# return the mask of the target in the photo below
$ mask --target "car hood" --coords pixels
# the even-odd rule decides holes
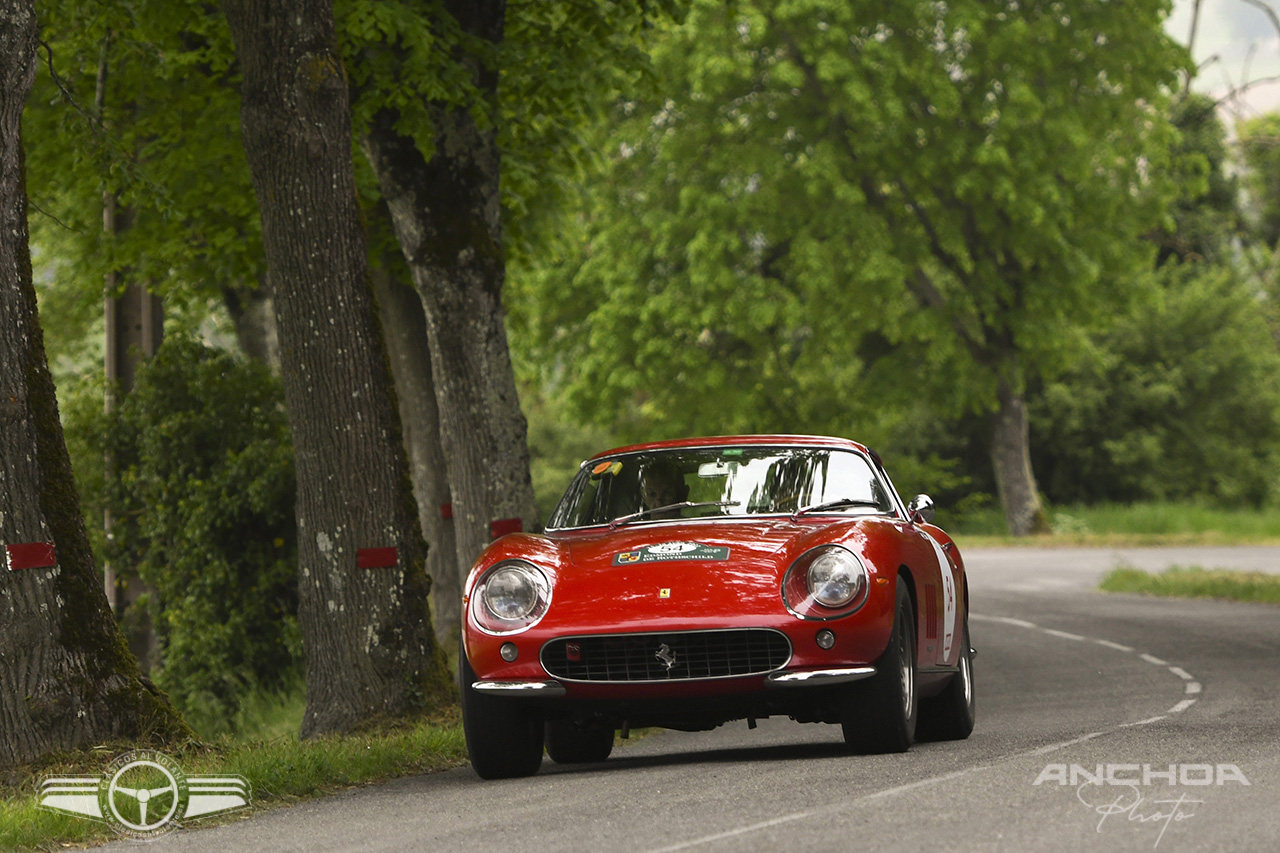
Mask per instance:
[[[842,539],[860,522],[847,520],[835,523],[793,522],[785,518],[749,521],[648,524],[596,533],[576,533],[563,542],[548,619],[562,633],[728,627],[749,624],[754,616],[775,618],[785,612],[780,589],[784,574],[794,558],[816,544]]]

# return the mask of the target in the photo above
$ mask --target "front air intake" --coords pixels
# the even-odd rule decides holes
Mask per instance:
[[[791,644],[784,634],[771,628],[604,635],[559,638],[544,644],[541,653],[541,664],[552,677],[568,681],[591,682],[652,682],[727,678],[768,673],[785,667],[791,656]]]

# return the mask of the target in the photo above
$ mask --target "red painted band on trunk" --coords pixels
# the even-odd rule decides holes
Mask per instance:
[[[383,568],[396,567],[398,560],[398,547],[391,547],[363,548],[357,550],[357,568]]]
[[[13,571],[25,569],[53,567],[57,564],[54,542],[40,542],[38,543],[12,544],[6,546],[6,561],[8,570]]]
[[[506,534],[520,532],[522,531],[522,519],[518,518],[499,519],[490,523],[491,539],[497,539]]]
[[[453,519],[453,510],[452,503],[445,503],[440,505],[440,510],[442,519]]]

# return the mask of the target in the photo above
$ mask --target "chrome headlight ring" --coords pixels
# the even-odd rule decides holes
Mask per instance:
[[[788,611],[801,618],[811,620],[827,620],[845,616],[859,609],[867,600],[870,583],[869,574],[864,563],[856,553],[839,545],[828,544],[815,547],[804,553],[792,563],[783,580],[782,595]]]
[[[546,575],[539,569],[528,561],[512,559],[499,562],[484,572],[477,581],[469,601],[469,609],[473,623],[483,632],[497,636],[520,633],[536,625],[546,613],[551,600],[551,585]]]

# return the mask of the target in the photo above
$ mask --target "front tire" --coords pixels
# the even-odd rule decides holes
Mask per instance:
[[[468,753],[474,770],[479,777],[485,780],[531,776],[540,769],[543,753],[543,727],[540,717],[518,699],[500,698],[479,693],[471,687],[477,678],[465,655],[465,650],[459,649],[459,679],[463,724]]]
[[[546,722],[545,741],[547,754],[555,762],[559,764],[592,763],[605,761],[611,753],[614,742],[614,731],[612,727],[584,725],[577,725],[571,720],[554,720]]]
[[[860,754],[898,753],[907,751],[915,738],[918,713],[918,702],[916,692],[916,620],[904,577],[899,577],[893,630],[887,648],[876,664],[877,674],[871,678],[848,686],[842,699],[841,718],[843,736],[851,751]]]

